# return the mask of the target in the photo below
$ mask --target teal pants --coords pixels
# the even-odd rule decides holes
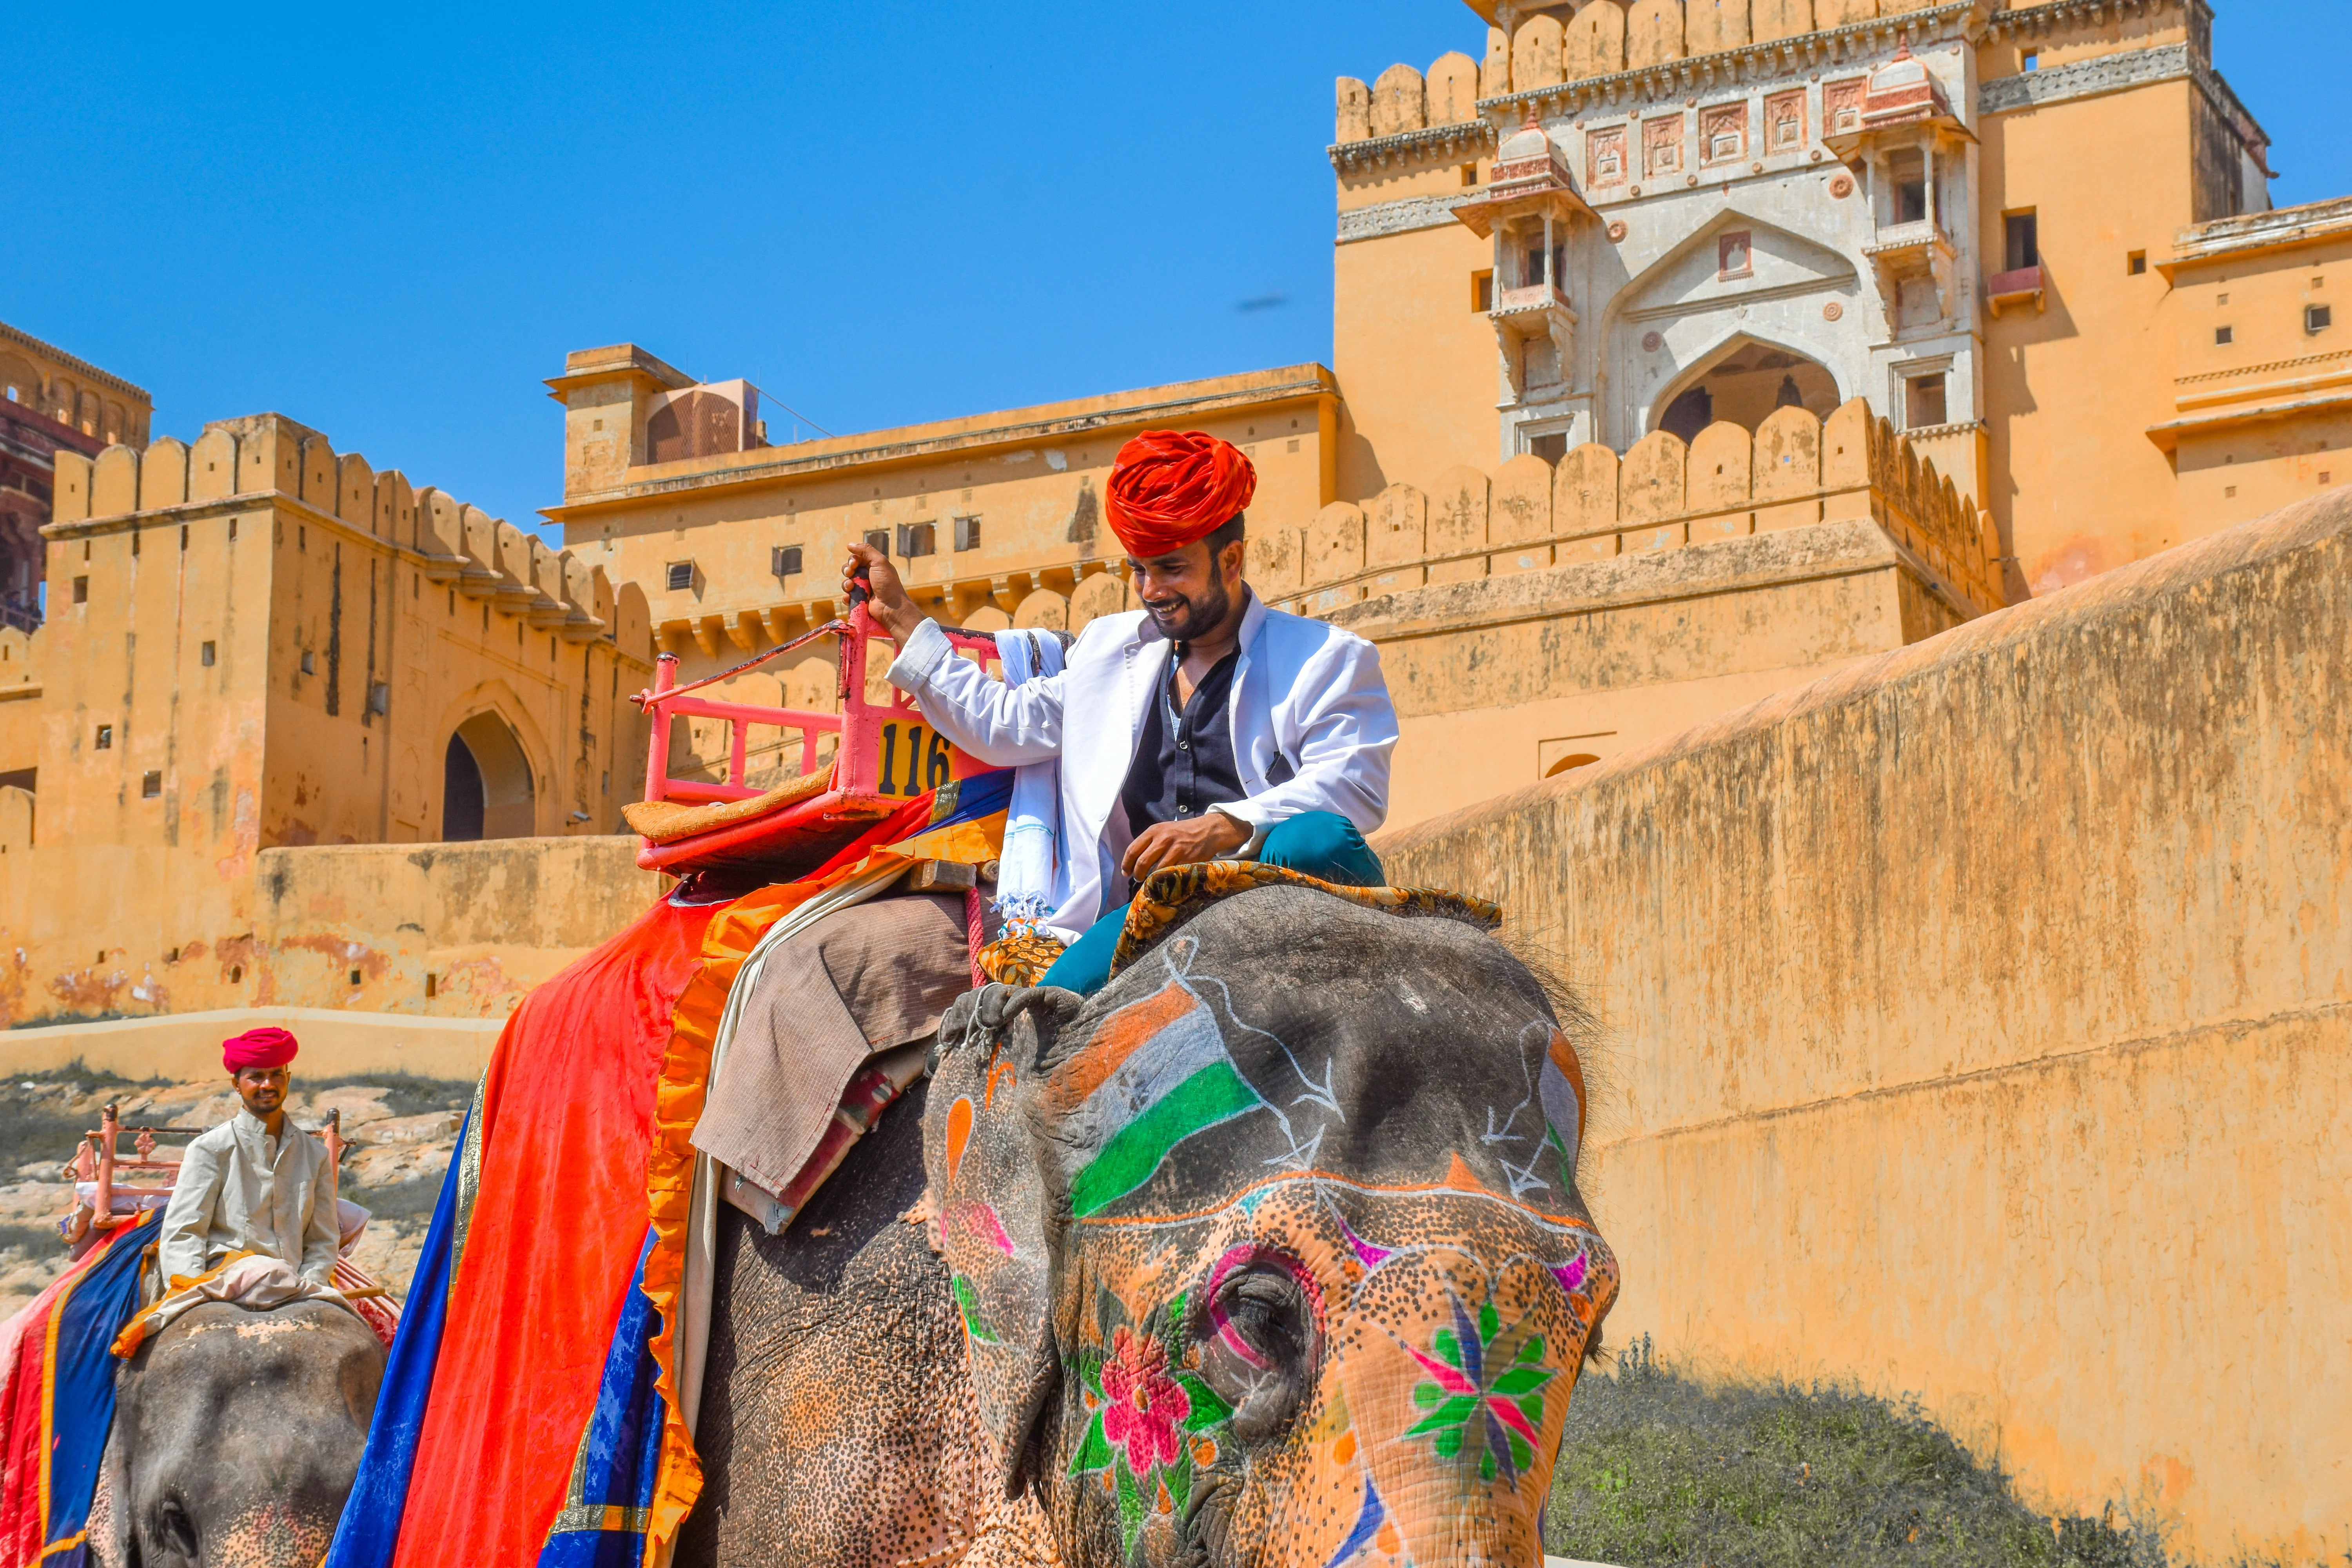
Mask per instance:
[[[1336,813],[1308,812],[1286,820],[1269,831],[1257,858],[1260,863],[1286,868],[1330,882],[1366,887],[1383,885],[1387,878],[1380,861],[1352,823]],[[1091,995],[1108,983],[1113,958],[1129,910],[1124,902],[1094,923],[1050,968],[1040,983]]]

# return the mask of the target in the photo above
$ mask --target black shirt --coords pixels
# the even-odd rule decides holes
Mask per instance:
[[[1134,759],[1120,792],[1131,834],[1139,835],[1150,824],[1194,819],[1213,805],[1245,799],[1234,750],[1228,710],[1238,651],[1223,656],[1202,680],[1180,712],[1175,698],[1175,681],[1184,651],[1175,646],[1149,708]]]

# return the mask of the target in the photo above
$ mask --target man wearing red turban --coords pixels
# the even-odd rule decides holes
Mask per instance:
[[[163,1222],[159,1258],[165,1279],[203,1277],[231,1253],[253,1253],[278,1258],[315,1286],[328,1286],[341,1234],[327,1151],[320,1142],[289,1122],[285,1109],[289,1066],[299,1047],[292,1033],[265,1026],[223,1042],[223,1061],[243,1106],[235,1118],[193,1140],[185,1152]]]
[[[853,544],[844,575],[866,579],[873,614],[900,647],[888,673],[940,732],[975,757],[999,766],[1060,764],[1054,907],[1039,928],[1071,944],[1045,982],[1086,992],[1104,984],[1132,888],[1159,868],[1219,858],[1256,858],[1342,883],[1378,884],[1384,873],[1361,837],[1385,820],[1390,761],[1399,729],[1373,647],[1352,632],[1265,607],[1244,583],[1245,514],[1257,478],[1246,455],[1209,434],[1146,431],[1118,451],[1106,488],[1107,509],[1139,609],[1096,617],[1069,649],[1061,670],[1010,687],[952,655],[950,642],[908,595],[886,553]]]

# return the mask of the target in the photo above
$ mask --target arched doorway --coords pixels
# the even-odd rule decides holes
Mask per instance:
[[[1727,342],[1664,396],[1653,427],[1669,431],[1687,443],[1710,423],[1734,422],[1753,433],[1777,408],[1801,405],[1824,421],[1841,404],[1835,376],[1818,362],[1779,346],[1743,336]]]
[[[485,711],[468,718],[452,733],[445,757],[443,840],[466,841],[531,836],[536,826],[534,784],[529,762],[512,729],[494,712]]]

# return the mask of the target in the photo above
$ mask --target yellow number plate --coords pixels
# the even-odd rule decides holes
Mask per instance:
[[[944,785],[953,777],[953,750],[945,739],[920,721],[887,721],[879,726],[872,758],[877,794],[886,796],[912,797]]]

